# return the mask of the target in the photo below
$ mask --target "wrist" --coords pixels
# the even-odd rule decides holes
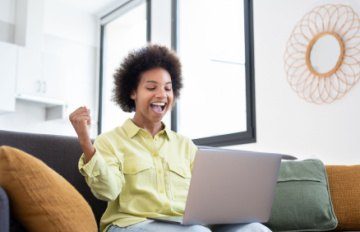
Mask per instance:
[[[95,148],[92,143],[90,137],[89,139],[88,137],[84,139],[78,138],[80,145],[84,154],[85,154],[86,158],[87,161],[91,159],[91,158],[94,154],[96,150],[95,149]]]
[[[78,137],[78,140],[81,146],[84,147],[85,145],[85,147],[89,146],[93,146],[92,145],[91,139],[87,137],[88,138],[82,138]]]
[[[94,155],[96,151],[95,147],[93,146],[89,147],[82,147],[83,152],[85,157],[85,163],[89,162]]]

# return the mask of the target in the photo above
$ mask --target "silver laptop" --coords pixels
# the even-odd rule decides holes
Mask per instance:
[[[200,224],[204,225],[244,223],[255,222],[267,222],[270,216],[279,169],[282,158],[291,159],[295,158],[290,156],[285,157],[279,154],[255,152],[214,148],[200,148],[196,155],[191,181],[183,217],[172,217],[150,218],[148,219],[173,223],[179,223],[185,225]]]

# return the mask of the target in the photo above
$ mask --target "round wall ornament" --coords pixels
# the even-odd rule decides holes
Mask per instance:
[[[324,103],[330,103],[342,97],[356,84],[360,77],[360,19],[358,15],[350,6],[344,5],[336,5],[328,4],[316,7],[305,15],[297,24],[288,40],[284,57],[285,69],[288,81],[293,90],[302,98],[307,101],[319,104]]]

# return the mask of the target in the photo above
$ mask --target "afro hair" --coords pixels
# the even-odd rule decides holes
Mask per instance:
[[[137,50],[134,50],[127,55],[114,75],[114,82],[113,99],[117,105],[119,105],[124,112],[131,112],[135,110],[135,103],[133,99],[131,99],[131,95],[137,88],[140,81],[141,74],[149,70],[156,68],[162,68],[168,71],[171,77],[172,83],[172,87],[175,98],[179,97],[182,86],[181,64],[176,54],[165,46],[151,44]]]

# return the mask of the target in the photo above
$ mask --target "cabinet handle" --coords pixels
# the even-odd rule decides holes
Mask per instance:
[[[39,79],[36,83],[37,88],[36,86],[36,92],[39,93],[41,92],[42,88],[42,83]]]
[[[42,84],[43,89],[42,87],[42,93],[46,93],[47,91],[47,85],[46,81],[42,81],[43,85]]]

